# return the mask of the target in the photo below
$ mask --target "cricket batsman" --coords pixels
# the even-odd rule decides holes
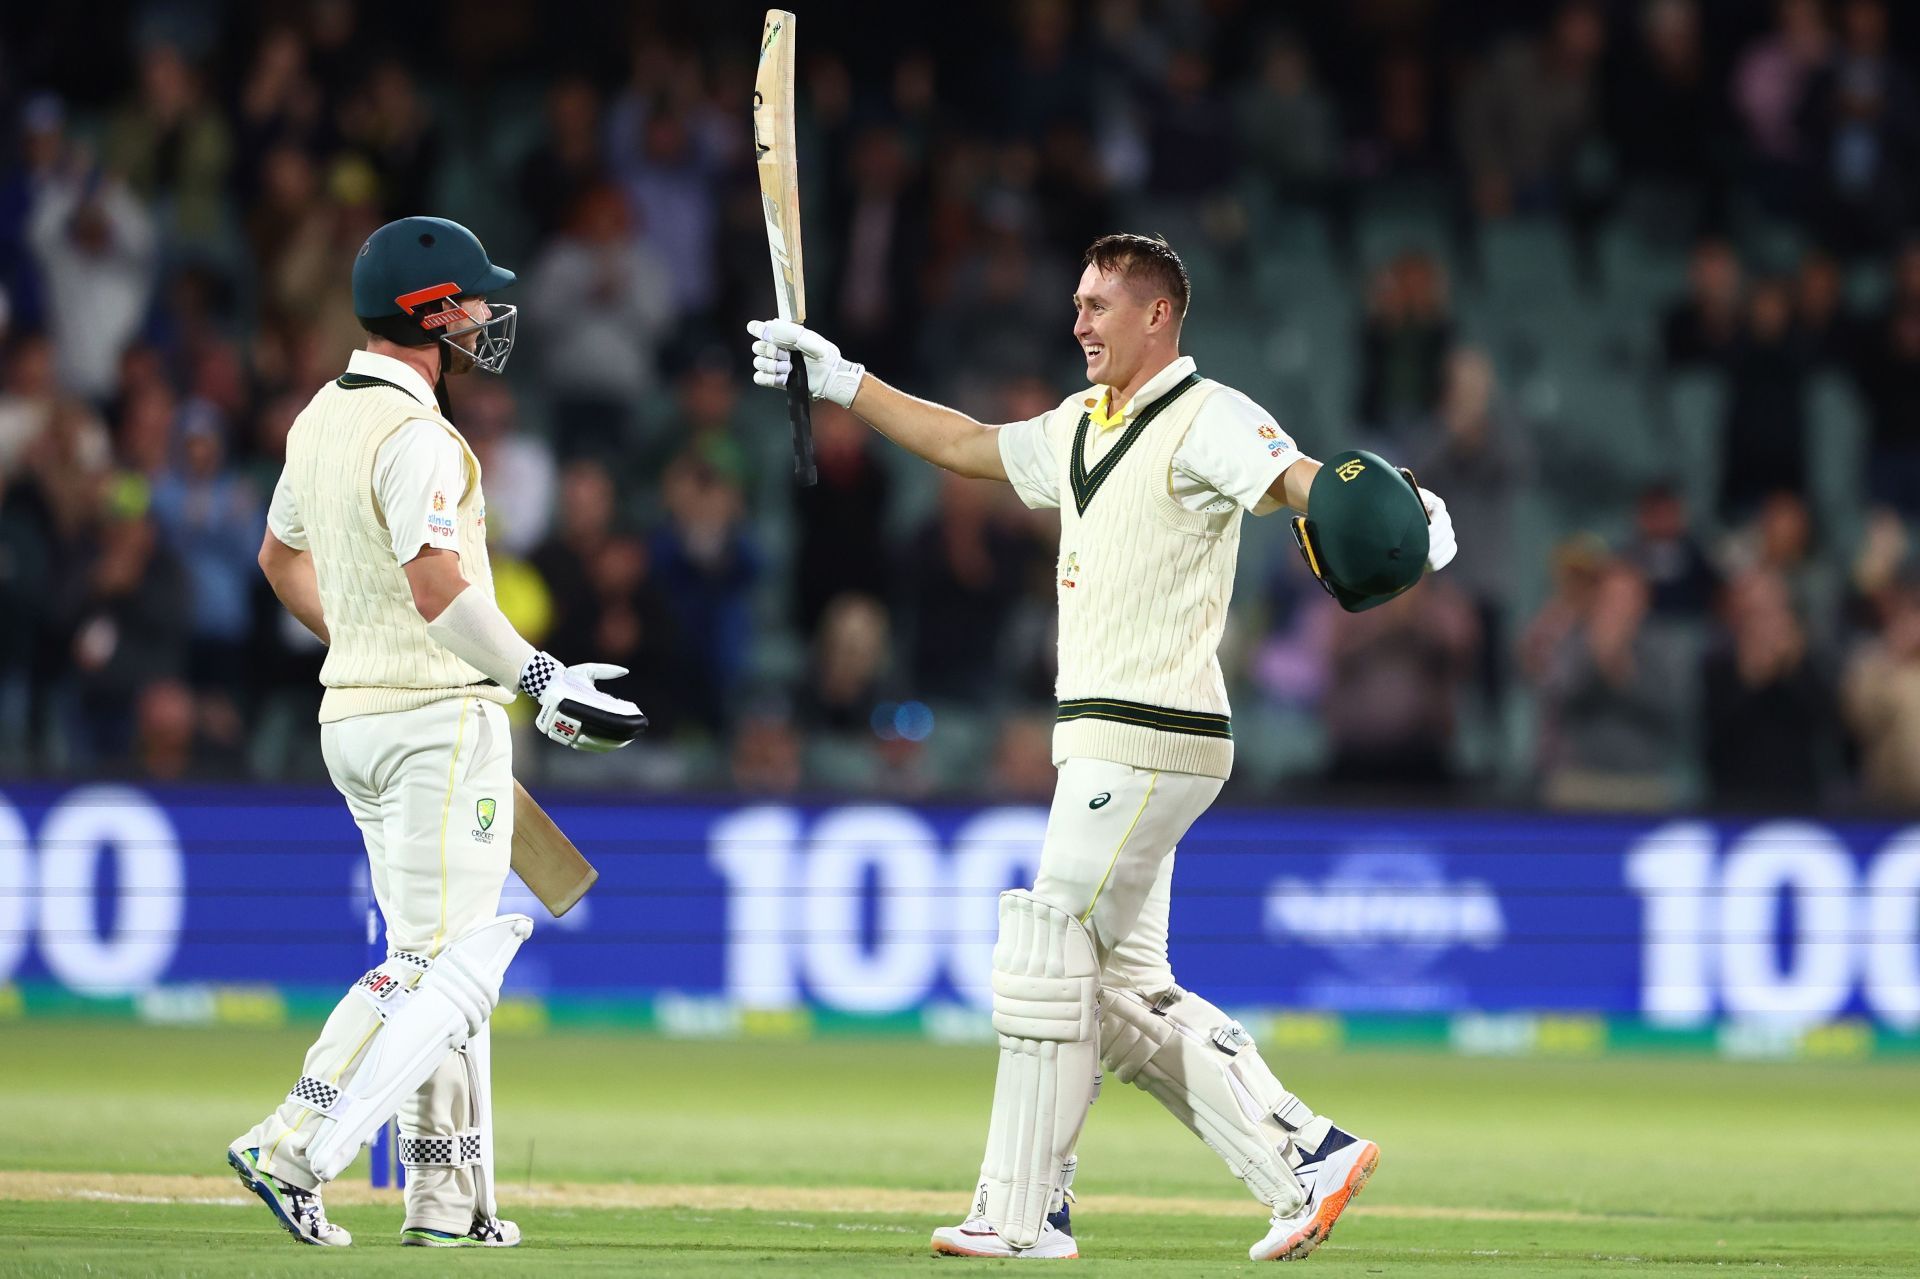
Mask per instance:
[[[515,280],[464,226],[435,217],[408,217],[378,228],[360,249],[351,276],[355,310],[369,338],[338,379],[320,389],[292,426],[258,561],[282,604],[328,646],[319,715],[324,759],[366,842],[372,891],[386,924],[387,958],[357,981],[332,1012],[283,1103],[229,1148],[228,1163],[298,1241],[345,1247],[352,1237],[326,1217],[320,1191],[397,1112],[406,1177],[404,1245],[513,1247],[521,1234],[493,1205],[489,1022],[506,969],[532,928],[526,915],[498,915],[514,826],[510,733],[503,707],[522,691],[540,703],[535,725],[549,738],[580,751],[624,747],[647,725],[637,707],[594,686],[627,672],[609,664],[565,666],[521,637],[496,605],[488,558],[480,462],[450,418],[444,378],[478,369],[500,374],[515,342],[516,310],[487,300]]]
[[[868,374],[823,336],[788,321],[751,323],[757,384],[783,387],[797,351],[813,395],[843,405],[910,452],[960,475],[1008,481],[1030,508],[1059,508],[1057,784],[1034,886],[1002,895],[991,992],[999,1058],[985,1157],[968,1219],[933,1233],[935,1254],[1053,1259],[1078,1255],[1066,1213],[1078,1139],[1102,1069],[1149,1092],[1218,1154],[1272,1214],[1268,1233],[1249,1250],[1253,1260],[1304,1258],[1322,1242],[1379,1161],[1377,1145],[1337,1127],[1282,1085],[1243,1026],[1202,997],[1177,985],[1167,956],[1170,891],[1176,843],[1218,795],[1234,761],[1230,710],[1217,654],[1233,585],[1242,513],[1295,509],[1294,533],[1313,575],[1350,611],[1390,599],[1454,557],[1454,536],[1444,503],[1369,452],[1313,461],[1246,395],[1203,377],[1178,347],[1190,289],[1183,262],[1163,239],[1110,234],[1088,249],[1072,306],[1089,384],[1040,417],[996,427],[910,396]]]

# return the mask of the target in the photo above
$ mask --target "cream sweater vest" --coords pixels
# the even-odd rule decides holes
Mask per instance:
[[[379,447],[405,423],[417,418],[437,422],[461,445],[468,482],[455,507],[461,571],[474,588],[493,594],[478,460],[457,429],[438,412],[397,387],[362,374],[349,373],[320,390],[290,428],[285,472],[307,533],[330,642],[320,679],[325,688],[318,719],[324,723],[361,715],[410,709],[448,698],[472,694],[506,704],[513,696],[433,641],[417,608],[373,492],[374,461]]]
[[[1109,760],[1143,768],[1227,778],[1234,758],[1229,705],[1217,654],[1233,586],[1242,512],[1237,508],[1212,516],[1187,511],[1171,496],[1171,458],[1218,384],[1194,374],[1140,411],[1096,464],[1086,464],[1086,441],[1093,431],[1086,392],[1070,397],[1056,410],[1049,434],[1060,443],[1061,545],[1059,565],[1058,716],[1053,749],[1055,762],[1077,757]]]

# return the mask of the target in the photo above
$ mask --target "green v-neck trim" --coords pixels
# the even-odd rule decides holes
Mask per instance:
[[[398,384],[376,376],[349,371],[342,374],[336,380],[336,385],[347,390],[367,389],[377,386],[382,386],[398,391],[418,403],[418,397]]]
[[[1148,426],[1161,412],[1202,379],[1194,371],[1143,411],[1126,429],[1121,438],[1090,471],[1085,465],[1085,445],[1091,414],[1083,412],[1074,435],[1069,476],[1078,515],[1083,515],[1097,491]]]

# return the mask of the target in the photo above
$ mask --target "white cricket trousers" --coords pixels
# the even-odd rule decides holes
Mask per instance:
[[[1103,968],[1102,985],[1139,991],[1151,1001],[1175,985],[1167,951],[1170,895],[1175,846],[1220,793],[1223,780],[1199,775],[1148,770],[1105,760],[1071,758],[1061,762],[1033,892],[1040,899],[1076,915],[1088,930]]]
[[[417,982],[426,965],[404,957],[430,961],[452,940],[495,917],[510,861],[514,813],[510,734],[503,706],[467,695],[410,710],[357,717],[322,725],[323,757],[365,840],[373,893],[386,925],[389,968],[406,981]],[[453,1138],[473,1127],[468,1071],[461,1054],[453,1053],[399,1112],[404,1154],[408,1138]],[[428,1165],[408,1168],[406,1227],[465,1233],[472,1224],[476,1191],[472,1166]],[[301,1077],[336,1085],[357,1062],[381,1024],[370,1001],[351,989],[333,1011],[305,1060]],[[317,1114],[289,1100],[241,1140],[243,1145],[260,1147],[262,1168],[282,1180],[311,1190],[317,1184],[304,1155]]]

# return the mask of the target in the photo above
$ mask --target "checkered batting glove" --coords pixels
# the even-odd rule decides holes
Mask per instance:
[[[545,652],[536,652],[521,673],[519,688],[541,704],[534,724],[549,739],[578,750],[601,753],[624,747],[648,726],[647,717],[632,703],[597,690],[596,681],[617,679],[629,673],[625,667],[588,662],[567,668]]]

